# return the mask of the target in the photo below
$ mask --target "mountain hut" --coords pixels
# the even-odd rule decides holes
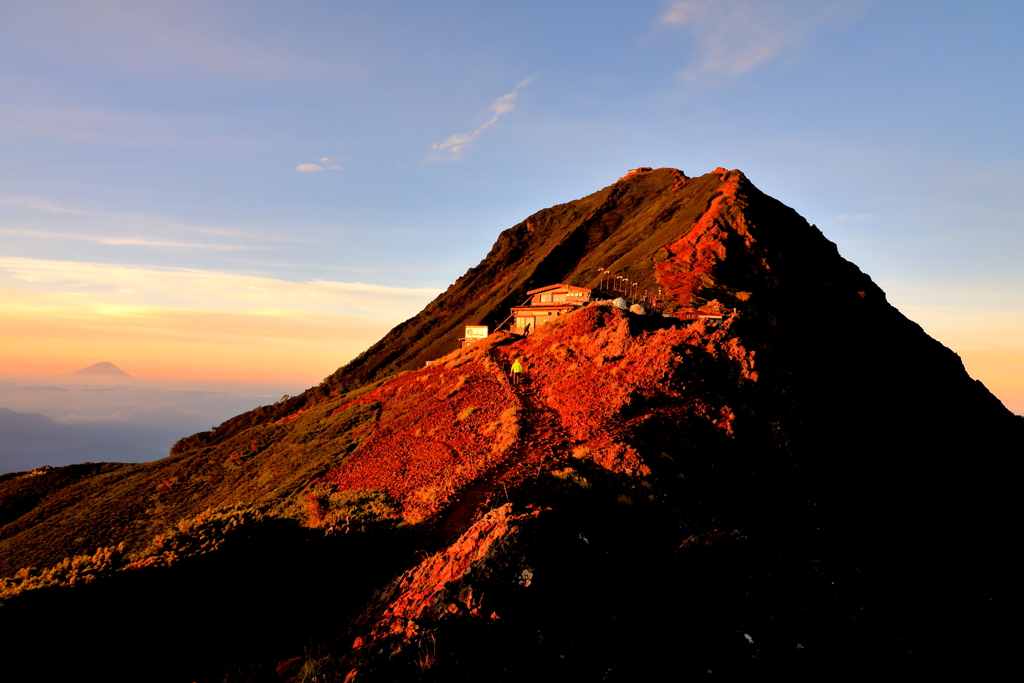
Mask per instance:
[[[511,308],[514,319],[509,329],[515,333],[525,335],[565,313],[575,309],[592,300],[592,289],[574,286],[561,283],[528,291],[529,304]]]

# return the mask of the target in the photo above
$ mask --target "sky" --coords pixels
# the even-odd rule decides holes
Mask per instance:
[[[636,166],[675,167],[694,177],[721,166],[741,169],[757,187],[799,211],[884,289],[892,303],[962,357],[968,370],[1015,412],[1024,414],[1024,210],[1023,3],[1015,1],[765,0],[325,1],[0,1],[0,374],[54,377],[105,360],[150,383],[247,383],[297,392],[318,382],[418,310],[486,254],[499,232],[543,208],[591,194]]]

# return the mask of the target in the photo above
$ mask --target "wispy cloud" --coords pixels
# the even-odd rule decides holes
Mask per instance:
[[[680,78],[690,81],[738,76],[774,58],[805,41],[816,30],[826,25],[854,19],[877,0],[676,0],[659,19],[662,24],[688,29],[696,39],[698,56],[677,74]]]
[[[216,131],[229,125],[227,117],[220,115],[197,115],[144,113],[121,108],[109,108],[75,105],[59,106],[0,103],[0,134],[23,137],[38,136],[49,139],[58,138],[103,145],[112,145],[128,147],[194,147],[228,149],[238,149],[252,144],[243,140],[235,140]]]
[[[318,173],[325,170],[339,170],[340,166],[332,163],[332,159],[329,157],[321,157],[318,161],[318,163],[303,163],[296,166],[295,170],[302,173]]]
[[[875,218],[874,214],[866,213],[858,213],[856,214],[842,214],[834,216],[828,220],[838,222],[853,222],[871,220]]]
[[[215,230],[198,226],[190,225],[160,217],[133,213],[86,210],[67,207],[36,196],[0,196],[0,206],[4,206],[33,209],[50,213],[67,214],[80,216],[93,217],[119,222],[130,222],[153,227],[160,227],[171,228],[175,230],[206,231]]]
[[[0,196],[0,205],[34,209],[55,213],[61,213],[79,215],[83,215],[85,212],[56,205],[41,198],[32,196],[28,197],[8,197]]]
[[[234,244],[221,244],[197,242],[186,242],[135,237],[122,237],[30,230],[0,228],[0,235],[6,235],[50,239],[60,239],[90,242],[100,244],[120,246],[141,246],[159,248],[231,250],[249,250],[270,249],[265,246]]]
[[[0,268],[16,280],[33,285],[32,292],[44,292],[42,302],[74,308],[89,314],[144,316],[154,307],[190,310],[247,312],[271,316],[316,311],[352,315],[399,317],[412,315],[440,291],[429,288],[404,288],[356,282],[337,282],[318,280],[296,282],[242,274],[179,268],[158,268],[144,266],[56,261],[0,256]]]
[[[215,227],[185,223],[164,217],[135,213],[87,210],[69,207],[35,196],[0,196],[0,207],[14,207],[79,217],[83,219],[102,219],[103,230],[117,229],[136,232],[141,231],[168,230],[177,235],[184,233],[198,233],[243,238],[253,238],[278,242],[305,242],[292,237],[260,235],[235,227]],[[78,240],[109,244],[133,244],[162,247],[200,247],[218,249],[249,249],[266,248],[234,244],[225,245],[185,242],[178,240],[143,238],[132,236],[104,236],[95,234],[32,230],[2,227],[0,234]]]
[[[118,410],[111,414],[105,415],[77,414],[64,415],[53,419],[56,423],[69,425],[86,424],[97,424],[115,422],[129,422],[132,416],[124,411]]]
[[[490,106],[488,111],[492,112],[491,118],[471,132],[451,135],[443,141],[432,144],[432,148],[440,153],[430,157],[427,161],[438,161],[458,158],[459,154],[484,130],[496,123],[500,117],[514,109],[516,105],[514,103],[518,96],[519,91],[527,86],[534,79],[532,77],[520,81],[512,91],[496,99]]]
[[[53,0],[19,13],[22,22],[34,22],[46,27],[31,31],[32,48],[51,58],[99,68],[143,75],[178,78],[191,73],[234,79],[271,80],[299,77],[321,77],[338,73],[361,73],[355,53],[336,63],[312,57],[301,38],[272,26],[261,26],[235,16],[216,3],[188,1],[138,3],[122,0],[81,3],[65,0]],[[11,40],[24,40],[16,34]]]

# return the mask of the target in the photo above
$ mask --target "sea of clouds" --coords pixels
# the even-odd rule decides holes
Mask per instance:
[[[0,376],[0,474],[30,470],[44,465],[57,466],[86,462],[144,462],[166,457],[172,445],[180,438],[212,427],[235,415],[279,400],[283,394],[298,394],[304,387],[234,385],[190,386],[186,383],[155,382],[151,380],[94,378],[84,380],[63,376]]]

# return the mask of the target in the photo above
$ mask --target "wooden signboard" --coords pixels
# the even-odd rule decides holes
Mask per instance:
[[[486,326],[465,326],[465,338],[467,342],[470,342],[486,338],[489,333],[489,328]]]

